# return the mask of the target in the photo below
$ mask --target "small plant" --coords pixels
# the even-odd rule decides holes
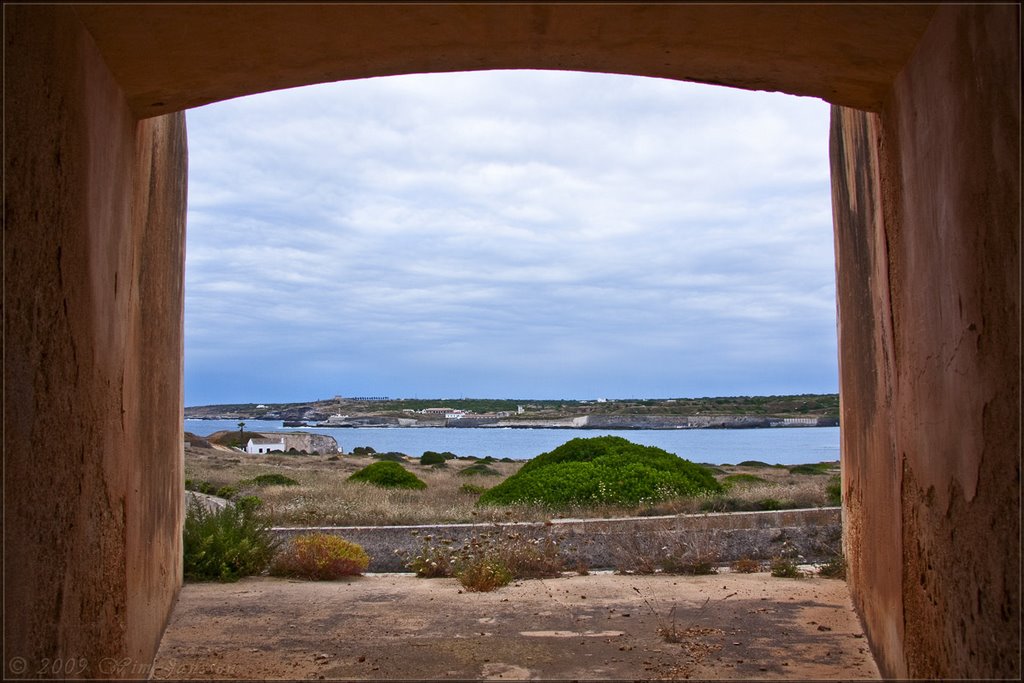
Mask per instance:
[[[333,535],[321,533],[313,533],[295,537],[286,549],[278,554],[271,566],[270,573],[276,576],[287,576],[318,580],[330,580],[361,574],[368,567],[370,559],[361,546]]]
[[[455,576],[466,589],[476,592],[488,592],[509,584],[514,578],[512,572],[499,560],[485,555],[479,557],[475,557],[458,567]]]
[[[233,498],[238,492],[237,488],[233,486],[222,486],[217,490],[215,495],[220,498],[229,499]]]
[[[538,538],[527,537],[515,532],[510,532],[494,541],[490,554],[495,557],[512,573],[514,578],[547,578],[559,576],[565,564],[556,539],[549,536]]]
[[[842,506],[842,492],[841,479],[840,475],[833,475],[829,480],[826,487],[826,495],[829,504],[833,506]]]
[[[258,513],[259,498],[246,497],[219,510],[210,510],[197,501],[192,501],[187,508],[183,534],[183,571],[185,580],[233,582],[242,577],[261,573],[267,566],[277,550],[278,542],[271,533],[269,523]]]
[[[427,488],[427,484],[397,463],[386,461],[382,461],[366,466],[349,477],[349,481],[359,481],[387,488],[422,489]]]
[[[294,486],[299,484],[299,482],[287,476],[277,473],[271,473],[267,474],[262,474],[257,476],[252,480],[255,485],[262,486],[270,486],[274,485],[287,486]]]
[[[844,555],[840,554],[831,557],[818,567],[818,573],[821,577],[840,579],[846,579],[847,565]]]
[[[464,483],[459,487],[459,491],[463,493],[475,495],[479,495],[483,493],[487,490],[487,487],[475,484],[469,483]]]
[[[763,565],[760,561],[749,558],[742,558],[732,563],[731,567],[734,572],[741,573],[756,573],[763,570]]]
[[[412,558],[405,566],[411,570],[420,578],[443,578],[452,576],[455,570],[455,558],[452,551],[448,545],[435,546],[431,544],[431,538],[424,540],[424,544],[419,554]]]
[[[803,578],[805,573],[801,572],[793,559],[781,557],[772,558],[770,565],[770,570],[771,576],[781,578]]]

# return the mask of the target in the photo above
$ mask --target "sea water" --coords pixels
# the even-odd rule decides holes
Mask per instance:
[[[346,454],[359,446],[371,447],[378,452],[394,451],[417,457],[425,451],[450,452],[463,456],[528,459],[549,451],[571,439],[610,435],[620,436],[636,443],[658,447],[692,461],[713,464],[734,464],[747,460],[790,465],[840,460],[839,427],[786,427],[755,429],[693,429],[637,430],[413,427],[409,428],[322,428],[318,427],[284,428],[281,421],[245,420],[245,430],[251,432],[309,432],[333,436]],[[185,430],[203,437],[221,430],[237,431],[239,420],[201,420],[185,419]]]

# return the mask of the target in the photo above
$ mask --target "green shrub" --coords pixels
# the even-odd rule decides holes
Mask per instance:
[[[350,476],[349,480],[369,483],[377,486],[391,488],[424,489],[428,486],[420,479],[397,463],[388,461],[380,461],[367,466]]]
[[[270,473],[268,474],[262,474],[257,476],[252,480],[255,485],[262,486],[269,486],[273,485],[290,486],[298,485],[299,482],[287,476],[277,473]]]
[[[430,451],[425,451],[420,459],[420,464],[424,465],[445,464],[446,458],[441,453]]]
[[[829,578],[846,579],[847,563],[844,556],[840,554],[829,558],[825,563],[821,564],[818,568],[818,574],[823,577]]]
[[[742,474],[734,474],[724,477],[720,482],[729,489],[735,486],[746,486],[767,483],[765,479],[753,475],[740,473]]]
[[[370,559],[361,546],[333,535],[321,533],[312,533],[295,537],[288,546],[277,555],[270,568],[270,574],[277,576],[287,576],[318,580],[330,580],[361,574],[368,567]]]
[[[459,471],[457,475],[464,476],[480,475],[491,476],[500,476],[501,473],[497,470],[481,462],[469,466]]]
[[[372,447],[366,446],[356,447],[352,450],[352,455],[357,456],[370,455],[376,452]]]
[[[826,486],[826,495],[829,504],[833,506],[840,506],[842,503],[842,488],[840,475],[833,475],[829,480]]]
[[[247,507],[254,510],[258,509],[263,505],[263,501],[258,496],[252,495],[244,496],[234,501],[234,505],[241,507]]]
[[[226,499],[230,499],[234,497],[238,492],[237,488],[233,486],[221,486],[217,491],[215,495],[222,498]]]
[[[482,494],[489,489],[488,488],[480,485],[469,483],[465,483],[460,486],[459,491],[463,493],[478,495]]]
[[[386,452],[384,453],[373,453],[372,457],[379,461],[401,463],[406,461],[407,457],[405,454],[397,452]]]
[[[186,512],[183,536],[183,571],[185,580],[233,582],[242,577],[261,573],[267,566],[275,554],[278,544],[270,531],[270,524],[258,513],[259,499],[254,497],[246,497],[220,510],[212,511],[196,501],[190,502]]]
[[[764,468],[773,467],[770,464],[762,461],[752,460],[746,460],[748,461],[743,461],[737,464],[738,467],[749,467]]]
[[[574,438],[548,453],[542,454],[529,461],[515,474],[482,495],[479,504],[541,503],[556,506],[575,504],[620,504],[635,505],[673,497],[723,491],[722,487],[707,469],[658,448],[638,445],[619,437]]]
[[[814,475],[827,473],[833,466],[829,463],[820,463],[816,464],[804,464],[798,465],[788,468],[789,473],[791,474]]]
[[[793,559],[782,557],[775,557],[770,564],[770,572],[772,577],[787,578],[804,578],[804,573],[800,571],[797,564]]]

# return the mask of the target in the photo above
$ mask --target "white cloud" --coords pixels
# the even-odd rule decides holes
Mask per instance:
[[[335,393],[345,387],[363,394],[588,396],[597,375],[612,383],[601,395],[777,393],[798,388],[776,386],[782,377],[800,377],[806,391],[835,391],[834,283],[827,155],[828,106],[815,100],[624,76],[546,72],[486,72],[371,79],[268,94],[203,107],[188,113],[191,158],[186,293],[186,389],[188,403],[240,400],[247,381],[224,378],[262,365],[259,380],[288,400]]]

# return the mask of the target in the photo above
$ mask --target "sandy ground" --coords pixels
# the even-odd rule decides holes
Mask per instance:
[[[567,575],[556,579],[520,581],[491,593],[466,593],[454,579],[418,579],[411,575],[379,574],[332,582],[309,582],[260,577],[229,584],[185,584],[158,653],[153,676],[158,679],[500,679],[850,679],[879,677],[843,581],[823,578],[782,579],[763,574],[722,573],[706,577],[595,575]]]

